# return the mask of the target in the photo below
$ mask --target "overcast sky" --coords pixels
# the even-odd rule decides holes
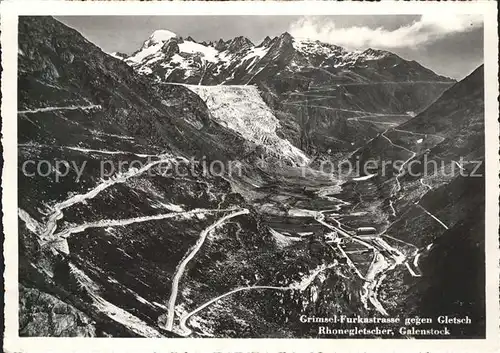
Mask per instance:
[[[257,44],[266,36],[273,37],[287,31],[296,37],[316,39],[335,44],[351,49],[365,49],[369,47],[391,51],[407,59],[414,60],[440,74],[458,79],[463,78],[483,62],[483,24],[481,16],[449,16],[445,14],[423,16],[401,15],[354,16],[350,15],[301,17],[297,16],[69,16],[56,18],[76,29],[88,39],[107,52],[119,51],[129,54],[138,49],[154,30],[167,29],[183,37],[191,36],[198,41],[206,41],[232,38],[240,35],[245,36]]]

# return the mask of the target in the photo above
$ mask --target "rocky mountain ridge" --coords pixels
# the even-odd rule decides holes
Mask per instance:
[[[307,39],[295,38],[288,33],[272,38],[268,37],[256,46],[248,38],[238,37],[230,40],[198,43],[191,38],[184,39],[171,33],[162,37],[159,32],[152,34],[139,50],[123,60],[141,74],[150,77],[159,84],[167,84],[171,82],[198,85],[257,85],[261,95],[281,122],[281,134],[295,146],[314,156],[323,155],[328,151],[341,152],[358,147],[375,136],[389,124],[398,125],[425,108],[455,81],[438,75],[414,61],[408,61],[390,52],[372,49],[361,51],[348,51],[339,46]]]

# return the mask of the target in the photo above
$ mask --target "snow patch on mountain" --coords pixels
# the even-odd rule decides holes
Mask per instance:
[[[116,52],[112,52],[110,53],[106,53],[109,55],[118,59],[123,60],[127,57],[127,55],[122,53]]]
[[[289,161],[296,165],[304,165],[308,163],[309,159],[302,151],[291,144],[288,140],[280,138],[277,134],[277,130],[281,127],[279,121],[262,99],[256,86],[227,86],[223,85],[213,86],[206,86],[184,85],[189,89],[199,95],[206,103],[211,112],[214,119],[222,125],[239,133],[246,139],[264,147],[267,153],[272,156]]]
[[[245,67],[246,71],[250,73],[258,64],[262,59],[269,51],[270,47],[262,47],[260,46],[249,49],[247,53],[240,59],[236,58],[239,62],[236,68],[240,67]],[[234,70],[232,75],[234,78]]]
[[[130,330],[143,337],[156,338],[163,337],[163,335],[155,329],[149,326],[148,324],[132,314],[106,300],[99,295],[100,287],[88,276],[80,269],[71,263],[69,263],[70,272],[77,282],[80,288],[86,291],[86,293],[92,301],[92,306],[111,319],[121,324]]]
[[[181,53],[195,54],[199,54],[208,61],[213,62],[218,62],[218,56],[219,52],[215,48],[196,43],[192,41],[185,41],[179,44],[179,49]]]
[[[320,42],[320,41],[294,37],[292,44],[295,50],[306,57],[324,57],[325,61],[329,59],[335,62],[334,67],[346,67],[354,65],[358,62],[377,60],[384,58],[391,54],[391,53],[384,51],[370,48],[363,51],[357,50],[349,51],[339,46],[332,44]]]

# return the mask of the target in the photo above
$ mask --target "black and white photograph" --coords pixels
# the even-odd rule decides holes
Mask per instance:
[[[17,118],[7,116],[17,127],[10,139],[17,140],[15,169],[17,212],[17,333],[19,337],[196,338],[274,338],[347,339],[486,340],[488,315],[499,316],[487,310],[487,238],[498,239],[497,230],[486,227],[486,205],[488,176],[497,177],[498,151],[486,163],[488,125],[497,139],[497,116],[485,114],[485,81],[493,77],[485,71],[485,18],[479,13],[248,15],[165,15],[20,15],[17,19]],[[498,269],[495,271],[492,291],[498,291]]]

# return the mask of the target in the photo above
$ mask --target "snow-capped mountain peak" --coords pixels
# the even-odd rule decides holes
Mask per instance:
[[[173,39],[177,40],[177,36],[175,33],[168,30],[155,30],[143,44],[141,48],[126,59],[125,61],[131,65],[136,66],[144,62],[148,62],[159,53],[164,45],[169,42]]]
[[[146,41],[143,46],[143,47],[147,48],[151,46],[166,42],[170,40],[172,38],[177,37],[177,34],[168,30],[165,30],[161,29],[163,30],[158,30],[154,31]]]
[[[257,63],[269,50],[268,46],[255,46],[248,38],[241,36],[225,41],[221,39],[216,42],[196,42],[191,36],[184,39],[169,31],[162,30],[155,32],[146,40],[141,48],[124,60],[130,65],[137,69],[139,73],[146,74],[161,71],[162,75],[158,79],[165,79],[179,76],[180,79],[196,76],[198,80],[202,78],[198,76],[208,66],[217,73],[225,71],[231,66],[231,70],[244,69],[248,70]]]
[[[248,38],[241,36],[240,36],[233,39],[229,42],[229,45],[228,49],[233,51],[242,49],[244,48],[253,47],[254,45]]]

